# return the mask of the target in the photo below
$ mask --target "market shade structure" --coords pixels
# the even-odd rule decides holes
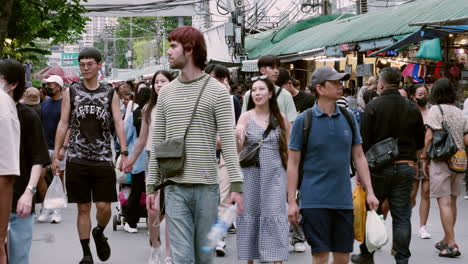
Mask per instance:
[[[86,1],[81,1],[81,5],[85,7],[88,11],[84,16],[102,16],[125,17],[148,16],[162,17],[165,16],[193,16],[198,14],[195,10],[195,5],[201,3],[201,0],[139,0],[135,1],[121,0],[90,0]]]
[[[63,68],[64,67],[58,66],[55,66],[51,67],[47,67],[34,74],[33,79],[42,81],[43,80],[51,76],[52,75],[57,75],[63,78],[64,83],[69,84],[75,81],[80,81],[80,76],[71,70]]]
[[[374,56],[380,53],[386,52],[386,51],[398,49],[411,44],[418,43],[424,40],[429,40],[446,36],[452,33],[463,33],[468,32],[468,24],[466,25],[434,27],[428,28],[424,28],[413,33],[409,35],[403,39],[385,48],[375,52],[368,56]]]
[[[468,17],[468,9],[467,0],[416,0],[402,5],[348,18],[321,24],[317,26],[298,32],[271,46],[262,51],[263,54],[280,55],[295,54],[302,51],[334,46],[342,44],[357,43],[365,41],[387,38],[414,33],[421,28],[408,25],[411,23],[419,21],[434,21]],[[257,57],[249,55],[249,59],[253,59]]]

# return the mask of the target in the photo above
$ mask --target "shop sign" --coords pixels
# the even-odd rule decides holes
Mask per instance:
[[[62,66],[71,66],[78,67],[79,65],[78,59],[79,55],[79,53],[62,53],[61,59],[62,61]]]

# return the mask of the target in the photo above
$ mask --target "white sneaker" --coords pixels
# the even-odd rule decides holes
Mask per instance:
[[[165,262],[165,264],[173,264],[172,258],[170,257],[166,257]]]
[[[426,226],[421,226],[418,232],[418,236],[422,239],[429,239],[431,238],[431,234],[427,232],[426,228],[424,227]]]
[[[220,257],[224,257],[226,253],[225,248],[226,250],[226,242],[222,240],[219,240],[217,244],[215,249],[216,253],[216,256]]]
[[[148,260],[148,264],[163,264],[162,260],[162,256],[161,247],[155,248],[151,247],[149,259]]]
[[[294,252],[294,246],[290,243],[289,242],[289,246],[288,251],[291,252],[289,253]]]
[[[305,252],[306,248],[305,244],[302,242],[298,242],[294,244],[294,251],[297,252],[301,252],[299,253]]]
[[[44,223],[46,222],[50,222],[50,218],[52,213],[52,211],[48,209],[42,208],[39,215],[37,219],[39,223],[40,222]]]
[[[136,233],[139,231],[137,230],[139,229],[130,227],[128,223],[125,223],[124,227],[125,228],[123,229],[129,233]]]
[[[60,223],[62,220],[61,211],[58,209],[57,209],[53,210],[53,211],[51,219],[51,223]]]

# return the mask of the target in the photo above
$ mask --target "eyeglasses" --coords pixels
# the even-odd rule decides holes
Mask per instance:
[[[259,76],[255,76],[251,78],[251,81],[264,80],[268,78],[268,76],[266,75],[263,75]]]

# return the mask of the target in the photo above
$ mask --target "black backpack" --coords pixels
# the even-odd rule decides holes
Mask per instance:
[[[312,108],[308,108],[304,113],[303,125],[302,136],[302,142],[301,157],[299,166],[299,170],[298,189],[300,189],[303,177],[304,170],[303,170],[305,154],[306,155],[309,136],[312,125]],[[352,131],[352,138],[354,135],[356,126],[355,125],[354,120],[346,108],[338,106],[341,112],[345,117]],[[352,171],[350,176],[353,177],[355,174],[355,169],[354,165],[352,161],[352,155],[350,158],[351,171]]]

